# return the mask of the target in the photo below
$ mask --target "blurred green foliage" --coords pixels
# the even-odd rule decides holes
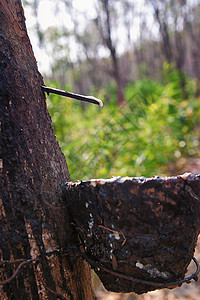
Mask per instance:
[[[113,83],[99,91],[92,89],[91,94],[103,100],[105,106],[101,109],[92,104],[84,104],[74,100],[70,100],[57,95],[50,94],[47,100],[48,107],[53,123],[56,135],[67,161],[72,181],[84,179],[85,180],[93,178],[108,178],[114,176],[150,176],[157,175],[161,176],[168,175],[168,165],[176,165],[177,161],[184,158],[200,156],[199,147],[200,109],[200,99],[196,96],[197,84],[195,80],[185,77],[185,100],[180,85],[180,78],[177,71],[171,69],[169,65],[165,64],[159,82],[148,78],[135,82],[130,82],[125,89],[126,103],[121,107],[116,106],[116,89]],[[58,87],[58,83],[51,81],[48,85]],[[66,90],[71,90],[66,85]]]

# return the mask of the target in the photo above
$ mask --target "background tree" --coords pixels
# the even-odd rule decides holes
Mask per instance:
[[[182,8],[185,4],[185,2],[177,1],[175,2],[170,0],[168,1],[151,0],[155,15],[155,20],[158,22],[160,34],[162,42],[162,46],[163,52],[165,56],[166,61],[171,64],[174,62],[178,71],[179,71],[180,83],[183,93],[183,98],[187,97],[186,96],[185,91],[185,81],[183,71],[186,51],[184,50],[186,49],[184,41],[180,29],[183,22],[182,20],[179,20],[184,18],[183,8]]]
[[[79,259],[72,262],[69,250],[76,239],[76,234],[71,226],[69,214],[63,194],[65,182],[70,180],[69,174],[65,159],[55,138],[51,121],[46,106],[45,97],[41,89],[43,79],[38,71],[37,66],[26,30],[21,0],[2,1],[0,5],[0,99],[1,133],[1,158],[0,162],[1,172],[0,232],[1,278],[0,299],[55,299],[55,297],[62,299],[93,299],[90,281],[90,269],[85,262]],[[20,271],[12,280],[12,276],[18,265],[22,263]]]
[[[116,82],[117,90],[117,104],[120,105],[125,101],[124,96],[122,82],[121,75],[119,67],[119,62],[118,58],[117,49],[113,38],[112,25],[114,28],[115,24],[111,25],[111,14],[114,9],[114,2],[110,0],[101,0],[98,8],[97,14],[97,18],[96,23],[102,39],[103,43],[108,49],[109,50],[112,62],[112,74]],[[113,13],[115,14],[115,10]]]

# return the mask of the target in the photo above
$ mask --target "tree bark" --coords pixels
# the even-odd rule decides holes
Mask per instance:
[[[0,288],[0,299],[58,299],[93,299],[90,276],[90,270],[87,264],[80,258],[73,262],[68,251],[70,246],[75,242],[76,234],[71,226],[69,214],[63,194],[63,185],[70,179],[67,164],[55,137],[51,120],[46,107],[45,96],[41,89],[43,82],[42,77],[38,71],[36,62],[26,30],[24,15],[20,0],[1,0],[0,5],[0,79],[1,153],[0,166],[2,193],[0,199],[0,255],[3,262],[0,266],[2,271],[1,282],[10,278],[20,263],[10,263],[17,259],[38,259],[33,263],[26,263],[12,280]],[[62,255],[63,251],[69,254]]]

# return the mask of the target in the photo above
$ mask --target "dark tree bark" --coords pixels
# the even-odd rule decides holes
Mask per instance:
[[[76,236],[71,227],[68,212],[63,194],[63,186],[70,178],[66,162],[54,135],[52,123],[46,107],[45,96],[41,89],[43,79],[38,71],[37,66],[26,30],[21,0],[1,0],[0,5],[0,85],[1,149],[0,169],[1,175],[0,220],[0,251],[1,261],[6,260],[10,262],[17,259],[41,259],[33,264],[25,264],[14,278],[0,289],[0,299],[56,299],[58,293],[67,299],[93,299],[90,281],[90,268],[81,258],[72,263],[71,256],[58,254],[69,250],[69,246],[73,244]],[[7,280],[12,275],[18,264],[5,263],[1,264],[1,282]]]

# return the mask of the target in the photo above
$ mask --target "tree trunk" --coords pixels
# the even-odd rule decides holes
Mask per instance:
[[[46,107],[45,96],[40,88],[44,81],[39,72],[25,27],[25,20],[20,0],[1,0],[0,5],[0,87],[1,145],[2,149],[0,163],[2,194],[0,201],[0,237],[1,273],[1,284],[4,280],[0,294],[0,299],[93,299],[90,276],[90,270],[87,264],[81,259],[73,261],[69,252],[69,246],[74,244],[77,235],[73,230],[65,200],[63,196],[63,186],[70,178],[66,162],[54,134],[51,120]],[[16,259],[25,259],[24,264],[14,278],[9,281],[20,262]],[[25,261],[28,259],[35,259],[35,261]]]

